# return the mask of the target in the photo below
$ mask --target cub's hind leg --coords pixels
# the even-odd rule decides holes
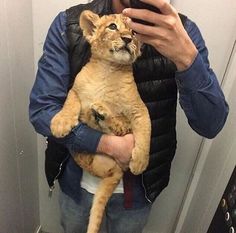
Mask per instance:
[[[91,174],[95,176],[94,172],[93,174],[93,169],[92,162],[93,164],[94,155],[90,154],[88,154],[78,153],[73,156],[75,162],[82,168],[87,171]]]
[[[109,134],[113,134],[118,136],[122,136],[126,134],[131,132],[131,129],[130,124],[128,120],[123,114],[115,115],[109,107],[104,103],[99,102],[95,102],[90,106],[95,123],[100,127],[102,131]]]
[[[110,157],[105,155],[95,154],[96,155],[88,154],[76,154],[74,157],[75,162],[82,168],[87,171],[91,174],[98,177],[103,178],[107,177],[114,173],[114,171],[116,168],[116,162]]]

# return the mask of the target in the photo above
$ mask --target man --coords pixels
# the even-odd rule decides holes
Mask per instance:
[[[146,171],[141,176],[134,176],[127,172],[108,203],[106,210],[107,223],[106,227],[109,233],[137,233],[142,232],[150,213],[151,205],[162,190],[167,186],[169,179],[171,162],[174,156],[176,147],[176,134],[175,130],[176,116],[177,90],[179,91],[180,103],[187,117],[190,126],[199,134],[208,138],[214,138],[222,128],[226,120],[228,112],[228,107],[214,73],[209,66],[208,52],[203,39],[197,26],[187,17],[178,14],[174,8],[164,0],[141,0],[158,8],[163,14],[159,14],[144,10],[130,9],[129,0],[95,0],[89,4],[79,5],[59,14],[51,25],[45,42],[43,55],[39,62],[37,77],[30,98],[30,119],[37,132],[49,138],[46,153],[46,172],[49,185],[53,187],[55,179],[59,179],[61,191],[60,195],[61,223],[66,233],[86,232],[90,208],[98,180],[80,169],[75,163],[71,155],[76,152],[101,152],[113,157],[117,162],[127,165],[135,142],[131,133],[123,137],[105,135],[88,127],[84,124],[79,124],[69,135],[62,139],[53,138],[50,129],[50,122],[52,118],[61,108],[75,76],[88,60],[90,55],[89,47],[78,28],[78,17],[83,10],[89,9],[100,15],[123,12],[127,17],[142,19],[151,22],[155,26],[147,26],[128,21],[129,26],[138,33],[138,38],[144,43],[142,55],[133,66],[134,76],[141,96],[148,108],[152,122],[152,135],[150,157],[150,162]]]

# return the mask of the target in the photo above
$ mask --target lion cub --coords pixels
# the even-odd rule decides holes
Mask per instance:
[[[148,111],[140,97],[133,77],[132,68],[132,64],[140,54],[140,44],[126,24],[126,18],[119,14],[114,14],[100,17],[92,12],[85,10],[80,17],[80,26],[83,31],[83,35],[91,45],[91,57],[89,62],[84,66],[75,79],[74,84],[68,95],[63,107],[53,118],[51,122],[51,130],[53,135],[58,138],[66,136],[78,123],[78,121],[83,122],[94,128],[109,134],[121,136],[131,132],[133,133],[135,140],[135,145],[129,165],[131,172],[136,175],[142,173],[148,165],[149,157],[151,126]],[[108,200],[123,176],[123,170],[110,156],[96,154],[92,155],[80,153],[74,156],[75,161],[83,168],[95,176],[102,178],[98,189],[95,194],[90,214],[88,229],[87,233],[98,233],[103,215],[104,210]]]

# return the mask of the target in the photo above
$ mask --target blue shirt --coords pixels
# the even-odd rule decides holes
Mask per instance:
[[[198,54],[189,68],[180,72],[177,71],[175,77],[179,93],[179,102],[186,115],[189,124],[198,134],[207,138],[214,138],[222,128],[226,120],[228,113],[228,106],[225,99],[214,72],[210,67],[208,59],[208,52],[205,43],[199,30],[195,23],[188,19],[184,27],[198,50]],[[67,95],[68,88],[70,77],[70,70],[68,54],[68,43],[65,32],[66,30],[66,12],[61,12],[55,19],[49,29],[45,42],[43,50],[43,54],[38,63],[38,70],[36,78],[30,97],[30,101],[29,112],[30,120],[38,133],[48,137],[52,137],[50,129],[50,123],[52,118],[62,107]],[[102,133],[90,128],[84,124],[78,124],[69,135],[62,139],[57,139],[57,141],[65,145],[71,153],[85,151],[95,153]]]

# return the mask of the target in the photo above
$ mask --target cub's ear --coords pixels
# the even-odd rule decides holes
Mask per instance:
[[[83,33],[83,34],[88,41],[91,42],[92,37],[94,32],[94,30],[96,27],[96,23],[99,19],[99,16],[91,11],[87,10],[86,10],[81,13],[79,21],[81,29],[82,29]]]

